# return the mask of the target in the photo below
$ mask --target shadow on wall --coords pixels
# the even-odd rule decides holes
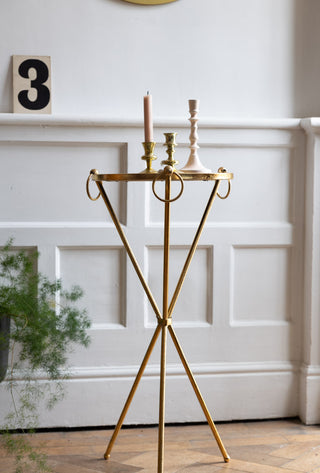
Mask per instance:
[[[293,26],[294,30],[294,52],[295,56],[294,75],[293,79],[294,83],[295,108],[293,112],[295,117],[303,117],[320,116],[320,4],[319,0],[295,0],[294,22]]]
[[[3,79],[3,89],[0,88],[0,104],[3,104],[2,111],[1,109],[0,113],[12,113],[13,109],[12,100],[13,89],[12,82],[12,57],[8,57],[8,67],[3,69],[3,73],[5,74],[6,72],[6,76]]]

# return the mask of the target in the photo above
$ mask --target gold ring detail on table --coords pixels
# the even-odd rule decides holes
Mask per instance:
[[[162,202],[167,203],[171,203],[179,199],[181,196],[184,190],[184,184],[183,179],[179,173],[170,166],[166,166],[163,170],[162,172],[161,170],[153,180],[152,185],[152,191],[156,198]],[[155,190],[155,186],[156,182],[160,179],[163,179],[163,176],[169,176],[171,177],[175,175],[181,183],[181,187],[180,191],[177,196],[171,199],[164,199],[158,196],[158,195]]]
[[[91,201],[95,201],[98,200],[101,194],[100,191],[97,196],[98,197],[93,198],[90,193],[89,186],[90,182],[92,179],[93,175],[98,173],[99,172],[95,169],[93,169],[91,170],[86,182],[86,191],[88,196]]]
[[[228,180],[228,188],[227,193],[223,196],[222,196],[218,193],[217,192],[217,196],[222,200],[226,199],[230,194],[231,190],[231,183],[229,178]],[[218,169],[218,173],[225,173],[227,172],[225,168],[221,167]]]

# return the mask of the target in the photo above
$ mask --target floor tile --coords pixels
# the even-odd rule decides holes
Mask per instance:
[[[293,444],[285,445],[279,449],[274,450],[270,455],[277,456],[284,458],[288,460],[293,460],[302,455],[306,454],[310,452],[312,453],[313,450],[319,446],[319,442],[309,442],[305,443]]]
[[[297,471],[301,472],[305,472],[307,473],[311,472],[318,467],[320,467],[320,447],[319,447],[312,450],[305,454],[300,456],[294,460],[291,461],[284,465],[285,468],[290,468]]]
[[[208,424],[168,426],[165,430],[164,473],[320,473],[320,428],[316,426],[305,426],[297,419],[272,421],[223,423],[216,425],[223,442],[231,458],[230,463],[225,463]],[[124,428],[120,431],[112,450],[110,459],[106,461],[103,456],[113,432],[111,429],[101,430],[50,432],[39,433],[27,437],[35,448],[48,456],[48,463],[52,468],[53,473],[157,473],[157,455],[158,427],[139,427],[137,428]],[[15,473],[15,460],[0,445],[0,473]]]

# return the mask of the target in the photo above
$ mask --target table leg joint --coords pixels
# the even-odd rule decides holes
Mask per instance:
[[[171,326],[172,324],[172,318],[170,317],[166,319],[162,318],[158,318],[158,325],[162,326],[163,327]]]

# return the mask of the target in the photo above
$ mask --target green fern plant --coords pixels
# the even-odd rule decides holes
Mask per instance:
[[[38,406],[44,402],[47,408],[52,408],[64,395],[62,380],[66,378],[66,366],[69,352],[75,343],[87,347],[90,341],[87,331],[90,326],[90,321],[85,310],[79,309],[76,304],[83,294],[82,290],[76,286],[68,291],[64,289],[61,280],[52,282],[36,270],[39,254],[35,251],[14,250],[12,238],[0,251],[0,316],[1,326],[7,327],[10,319],[10,329],[0,331],[0,349],[3,353],[9,349],[8,368],[3,370],[1,380],[8,387],[11,397],[11,407],[7,414],[5,423],[2,427],[2,440],[8,451],[15,454],[17,462],[17,473],[28,471],[49,471],[43,455],[36,453],[26,439],[11,434],[16,431],[31,432],[38,426]],[[41,384],[38,379],[41,373]]]

